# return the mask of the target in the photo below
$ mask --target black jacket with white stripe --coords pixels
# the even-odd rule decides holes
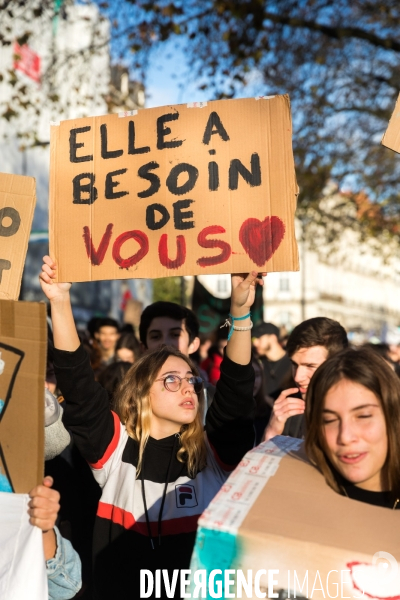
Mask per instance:
[[[226,357],[221,366],[221,377],[218,383],[214,399],[207,413],[205,432],[207,448],[207,466],[192,479],[188,474],[186,466],[177,460],[176,455],[179,441],[173,436],[158,440],[150,438],[145,450],[142,474],[136,480],[136,468],[138,460],[138,443],[128,436],[125,428],[116,414],[110,411],[108,394],[94,378],[86,351],[81,345],[74,353],[54,349],[54,362],[57,381],[66,401],[63,419],[81,453],[90,464],[95,478],[102,488],[102,494],[97,513],[94,536],[94,571],[96,598],[103,600],[132,600],[140,597],[140,569],[167,569],[171,576],[174,569],[185,569],[189,567],[199,517],[244,455],[254,444],[253,418],[254,414],[253,388],[254,374],[251,364],[244,366],[236,364]],[[158,523],[166,479],[169,472],[161,523]],[[145,513],[144,498],[147,506],[148,518]],[[162,586],[161,597],[167,597]],[[178,585],[175,597],[179,597]]]

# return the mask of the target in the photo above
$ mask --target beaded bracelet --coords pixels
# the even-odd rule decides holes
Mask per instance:
[[[252,328],[253,324],[252,324],[248,327],[242,327],[244,328],[236,327],[234,326],[234,322],[237,321],[245,320],[247,318],[251,317],[251,312],[249,312],[249,313],[241,317],[234,317],[230,312],[228,316],[232,319],[232,323],[230,320],[229,322],[229,318],[225,320],[225,323],[219,328],[222,328],[226,326],[230,327],[227,340],[229,341],[231,337],[234,330],[240,331],[244,331],[249,330]]]
[[[233,326],[233,330],[238,331],[247,331],[252,329],[253,327],[253,323],[254,322],[250,321],[250,326],[244,327],[239,327]]]

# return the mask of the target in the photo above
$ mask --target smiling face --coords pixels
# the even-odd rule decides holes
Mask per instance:
[[[388,450],[388,440],[385,419],[380,401],[373,392],[361,384],[346,379],[342,379],[326,393],[322,418],[322,426],[329,459],[338,472],[350,482],[363,489],[373,491],[382,491],[382,470],[386,461]]]
[[[305,400],[307,389],[311,379],[314,373],[319,366],[327,360],[328,354],[328,350],[323,346],[313,346],[311,347],[301,348],[292,355],[291,360],[294,379],[302,395],[303,400]]]
[[[160,439],[179,432],[182,425],[189,424],[193,422],[197,414],[199,402],[198,397],[194,390],[194,386],[185,379],[183,379],[180,389],[174,393],[166,389],[163,380],[169,375],[177,375],[182,378],[189,377],[193,374],[188,364],[180,357],[170,356],[165,362],[158,374],[150,390],[150,402],[152,411],[150,431],[150,435],[156,439]]]

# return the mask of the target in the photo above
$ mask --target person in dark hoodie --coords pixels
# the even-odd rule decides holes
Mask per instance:
[[[254,414],[253,390],[254,372],[251,363],[251,331],[250,308],[254,301],[256,284],[262,282],[254,271],[247,276],[232,276],[231,331],[214,400],[207,413],[205,432],[202,421],[202,381],[189,357],[171,347],[162,347],[146,354],[135,363],[125,379],[116,399],[116,412],[109,411],[108,393],[95,381],[86,352],[80,345],[72,315],[69,293],[70,284],[53,282],[57,266],[51,258],[45,257],[40,278],[43,291],[51,302],[54,339],[54,365],[58,383],[66,401],[64,420],[82,454],[91,465],[95,477],[103,489],[97,513],[94,536],[94,574],[96,598],[103,600],[140,598],[140,571],[145,569],[154,573],[157,569],[166,570],[171,583],[174,570],[188,569],[195,538],[198,519],[245,453],[254,446],[253,418]],[[168,597],[162,578],[160,597]],[[178,584],[175,589],[175,597],[181,597]]]

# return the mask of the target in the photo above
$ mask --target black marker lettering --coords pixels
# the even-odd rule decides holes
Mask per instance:
[[[171,133],[171,128],[167,127],[163,127],[166,122],[177,120],[179,118],[179,114],[180,113],[176,112],[163,115],[157,119],[157,148],[160,149],[171,148],[175,148],[181,146],[183,142],[182,140],[165,141],[164,138]]]
[[[211,136],[218,133],[223,141],[227,141],[230,139],[222,123],[218,114],[214,110],[210,115],[206,126],[203,138],[203,144],[209,144]]]
[[[123,169],[111,172],[106,175],[105,186],[105,199],[117,199],[122,197],[128,194],[128,191],[123,191],[115,192],[113,191],[116,186],[120,185],[120,181],[114,181],[113,178],[115,176],[121,175],[128,171],[126,169]]]
[[[0,283],[1,285],[2,279],[3,271],[8,270],[11,268],[11,262],[7,260],[3,259],[0,259]]]
[[[212,161],[208,163],[209,185],[209,190],[211,191],[215,191],[218,189],[219,185],[219,171],[218,164],[214,161]]]
[[[123,154],[123,150],[121,148],[120,150],[108,151],[107,144],[108,146],[107,137],[108,139],[107,132],[107,125],[103,123],[100,127],[101,141],[101,158],[106,159],[117,158]]]
[[[153,161],[144,165],[138,169],[138,175],[142,178],[148,180],[151,184],[148,189],[138,193],[137,196],[141,198],[147,198],[157,193],[161,185],[159,177],[156,174],[148,172],[160,167],[160,166],[157,162]]]
[[[150,152],[150,147],[148,146],[137,148],[135,148],[135,125],[134,121],[129,121],[128,128],[128,154],[134,155],[135,154],[143,154],[149,152]]]
[[[160,229],[169,221],[170,217],[168,210],[161,204],[155,203],[148,206],[146,210],[146,223],[147,227],[151,230],[156,230]],[[161,215],[161,219],[156,221],[155,211],[158,211]]]
[[[190,229],[195,227],[194,221],[186,221],[186,219],[193,219],[193,211],[188,211],[182,212],[182,209],[190,207],[188,206],[195,201],[187,199],[188,200],[181,200],[173,203],[174,215],[174,223],[175,229],[180,230],[185,230]]]
[[[240,173],[243,178],[251,187],[260,186],[261,184],[261,172],[259,155],[257,153],[253,153],[251,157],[251,172],[243,165],[239,159],[232,159],[229,170],[229,190],[235,190],[238,188],[238,177]]]
[[[0,237],[9,237],[14,235],[18,230],[20,226],[21,219],[18,211],[11,207],[5,207],[0,210]],[[7,217],[11,219],[11,222],[9,226],[3,226],[3,219],[7,218]]]
[[[76,138],[77,140],[77,134],[87,132],[91,130],[90,126],[80,128],[72,129],[70,132],[69,142],[70,152],[70,162],[74,163],[78,163],[88,161],[93,161],[93,155],[89,155],[83,156],[78,157],[76,154],[76,150],[84,146],[84,142],[77,143]]]
[[[167,178],[166,183],[168,189],[172,194],[177,195],[182,195],[187,193],[193,189],[196,183],[199,173],[197,168],[192,165],[185,163],[181,163],[172,168]],[[188,176],[188,180],[180,186],[178,186],[178,178],[180,174],[186,172],[187,172]]]
[[[92,173],[83,173],[76,176],[73,180],[73,203],[78,204],[93,204],[98,197],[98,193],[97,189],[94,185],[95,179],[95,175]],[[82,179],[89,179],[89,183],[82,184]],[[87,194],[86,198],[82,198],[82,193]]]

